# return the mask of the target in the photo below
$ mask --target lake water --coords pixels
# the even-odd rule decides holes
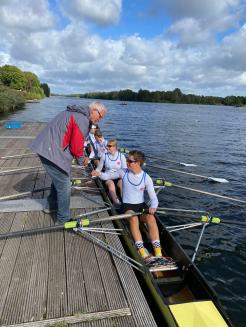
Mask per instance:
[[[169,163],[156,162],[156,164],[201,175],[224,178],[228,179],[229,183],[213,183],[203,179],[177,173],[151,169],[147,164],[146,168],[152,177],[164,177],[169,181],[179,185],[246,200],[246,109],[230,107],[147,103],[140,103],[130,102],[126,105],[122,105],[117,101],[103,101],[109,109],[108,114],[100,126],[106,138],[117,138],[121,147],[141,149],[148,154],[180,162],[195,163],[198,167],[184,167]],[[246,301],[246,250],[245,227],[234,225],[225,225],[221,224],[208,227],[204,235],[196,261],[199,268],[215,290],[236,327],[246,327],[245,313]],[[189,191],[172,188],[166,188],[159,196],[160,205],[165,207],[207,210],[214,216],[233,221],[246,222],[245,205]],[[62,97],[51,97],[38,103],[26,105],[26,109],[10,115],[6,119],[25,121],[40,121],[47,122],[70,104],[88,104],[91,100],[83,99],[74,99]],[[186,250],[188,254],[192,255],[200,230],[188,230],[173,234]],[[187,217],[169,217],[163,216],[163,221],[167,224],[188,221]]]

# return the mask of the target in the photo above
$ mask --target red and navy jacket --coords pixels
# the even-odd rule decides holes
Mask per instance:
[[[84,153],[84,143],[86,138],[89,133],[90,120],[89,119],[89,108],[75,105],[67,106],[67,109],[56,116],[41,132],[32,143],[30,146],[31,150],[50,161],[70,175],[71,162],[73,158],[79,159],[80,163]]]

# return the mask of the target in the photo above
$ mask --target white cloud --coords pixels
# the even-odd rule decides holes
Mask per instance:
[[[214,95],[245,94],[246,48],[242,45],[246,44],[246,25],[227,36],[219,44],[214,41],[214,32],[207,23],[210,19],[213,29],[217,21],[210,18],[224,13],[224,27],[236,22],[235,17],[229,10],[228,4],[232,5],[239,3],[235,0],[213,2],[209,1],[201,5],[208,13],[208,17],[196,7],[195,1],[187,0],[187,16],[177,15],[177,19],[170,27],[167,33],[152,38],[146,39],[137,35],[112,39],[103,37],[90,31],[83,18],[88,16],[91,11],[94,16],[90,18],[97,23],[115,23],[119,17],[121,9],[121,1],[96,1],[90,2],[90,8],[88,1],[67,1],[62,3],[64,11],[69,5],[69,18],[76,18],[66,22],[66,26],[59,29],[53,26],[54,16],[46,1],[39,1],[40,9],[35,2],[24,0],[19,5],[17,12],[13,11],[13,3],[17,4],[17,0],[7,1],[0,1],[0,17],[4,17],[0,30],[0,65],[7,64],[13,64],[24,70],[30,70],[37,74],[43,82],[47,82],[51,86],[52,92],[58,92],[71,93],[129,88],[136,90],[143,88],[154,90],[169,90],[178,87],[185,93],[209,94]],[[22,17],[29,3],[29,12],[34,14],[32,24],[28,25]],[[10,16],[12,10],[15,18],[10,25],[5,20]],[[45,24],[37,19],[37,12],[42,12]],[[178,34],[178,41],[169,37]],[[176,5],[178,0],[173,0]],[[216,9],[214,14],[212,8]]]
[[[116,24],[119,20],[121,12],[121,6],[122,8],[121,0],[73,0],[72,1],[62,0],[61,2],[61,6],[63,10],[64,15],[71,19],[80,20],[86,19],[99,25],[105,25]]]
[[[179,0],[153,0],[149,10],[154,15],[170,15],[173,19],[172,25],[168,28],[168,32],[176,34],[180,39],[180,43],[189,45],[204,43],[204,41],[212,40],[212,35],[215,40],[216,34],[217,33],[225,31],[231,28],[238,28],[239,26],[240,19],[244,18],[245,6],[241,0],[216,0],[218,1],[210,0],[203,1],[193,0],[187,0],[183,1]]]
[[[12,29],[33,30],[47,29],[52,27],[54,23],[54,17],[50,11],[49,12],[48,0],[41,0],[37,1],[27,0],[22,0],[20,4],[20,0],[10,0],[12,1],[5,0],[1,0],[0,7],[0,16],[1,26]]]
[[[243,72],[243,73],[239,75],[239,80],[240,84],[245,86],[246,84],[246,72]]]
[[[174,34],[178,36],[179,44],[183,46],[189,46],[205,44],[207,45],[209,41],[210,42],[214,41],[214,36],[211,30],[202,26],[201,25],[199,21],[193,18],[183,18],[172,25],[167,31],[167,36],[171,34],[171,35]]]

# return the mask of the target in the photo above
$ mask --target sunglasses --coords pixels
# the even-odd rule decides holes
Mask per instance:
[[[116,146],[114,145],[107,145],[106,148],[110,148]]]
[[[138,161],[134,160],[128,159],[126,161],[129,163],[136,163]]]

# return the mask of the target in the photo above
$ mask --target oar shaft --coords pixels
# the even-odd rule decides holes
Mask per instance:
[[[174,208],[162,207],[158,207],[157,210],[160,211],[174,211],[181,212],[196,213],[207,213],[207,211],[202,210],[198,210],[182,209]]]
[[[16,159],[24,157],[30,157],[38,155],[35,153],[29,153],[27,154],[14,155],[4,156],[0,157],[1,160],[5,159],[3,160],[13,159],[18,158]]]
[[[4,233],[5,234],[0,234],[0,240],[5,238],[16,237],[32,235],[36,233],[41,233],[55,231],[67,229],[71,229],[76,228],[79,223],[76,221],[72,221],[64,224],[52,226],[33,229],[24,230],[20,231]],[[85,218],[87,225],[88,226],[92,224],[109,221],[129,218],[133,216],[141,214],[142,213],[135,213],[133,214],[127,214],[111,216],[105,217],[90,221],[89,220]],[[89,215],[95,214],[95,212],[91,212],[84,215],[85,217]],[[80,220],[83,222],[83,219]],[[106,207],[105,210],[106,212]]]
[[[92,235],[87,233],[88,232],[81,231],[80,233],[87,239],[92,241],[99,246],[113,254],[113,255],[117,257],[139,271],[142,272],[141,268],[142,266],[143,265],[134,260],[125,254],[119,251],[108,244],[98,239]]]
[[[211,177],[203,176],[205,175],[200,175],[192,173],[182,171],[174,169],[172,169],[164,167],[157,166],[151,165],[147,165],[150,167],[162,170],[166,170],[168,171],[175,172],[183,174],[192,176],[201,178],[206,179],[211,179]]]
[[[110,210],[110,208],[104,208],[102,209],[101,209],[90,212],[90,215],[96,214]],[[76,216],[78,217],[76,218],[84,217],[87,215],[85,214],[81,214]]]
[[[225,224],[229,224],[242,226],[246,226],[246,222],[240,222],[236,221],[236,222],[228,220],[226,220],[222,219],[220,223]]]
[[[144,156],[151,159],[155,159],[160,161],[174,163],[180,165],[182,164],[185,165],[185,163],[179,162],[172,160],[164,159],[161,157],[157,157],[150,155],[146,155]],[[187,165],[189,165],[188,163]]]
[[[5,200],[16,199],[14,198],[29,196],[27,195],[32,195],[33,193],[45,191],[50,189],[50,187],[43,187],[45,188],[38,189],[31,191],[24,192],[10,195],[5,196],[1,197],[0,196],[0,201]]]
[[[177,188],[191,191],[199,193],[208,195],[220,198],[229,200],[237,202],[246,204],[246,201],[244,200],[242,200],[235,198],[230,197],[217,194],[204,191],[191,188],[178,185],[174,184],[171,185],[176,188]]]
[[[21,230],[23,231],[10,232],[2,234],[0,234],[0,240],[6,238],[18,237],[32,235],[36,233],[42,233],[55,231],[62,230],[64,229],[63,225],[53,225],[55,226],[44,227],[35,229]]]
[[[192,257],[192,262],[194,263],[199,247],[202,239],[202,237],[205,231],[206,225],[207,224],[203,224],[203,226],[198,240],[197,244],[195,248],[195,250]]]
[[[29,170],[40,169],[44,169],[43,166],[34,166],[32,167],[25,167],[13,169],[2,171],[0,171],[0,175],[5,175],[15,173],[24,171]]]

